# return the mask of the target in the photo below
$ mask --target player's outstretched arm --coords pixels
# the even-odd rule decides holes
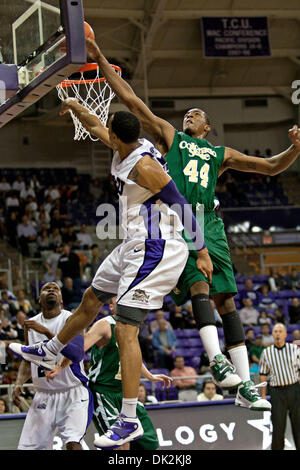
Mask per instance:
[[[162,382],[163,386],[164,387],[169,388],[173,380],[172,378],[164,374],[152,374],[147,368],[144,363],[142,363],[141,374],[143,377],[151,381],[152,382]]]
[[[143,101],[136,95],[130,85],[121,77],[116,73],[114,68],[109,63],[94,40],[87,38],[86,41],[87,52],[90,58],[97,62],[102,72],[110,86],[116,95],[128,108],[132,113],[136,115],[141,122],[143,128],[147,132],[154,138],[156,144],[159,144],[160,150],[162,146],[165,152],[167,152],[171,146],[174,138],[175,130],[173,126],[168,122],[153,114]]]
[[[300,128],[295,124],[289,131],[289,135],[292,145],[285,151],[279,154],[269,158],[265,158],[248,156],[230,148],[226,148],[223,165],[220,174],[224,171],[229,168],[240,171],[247,172],[253,172],[273,176],[282,172],[292,165],[300,154]]]
[[[21,404],[20,395],[24,395],[25,393],[23,387],[24,383],[26,383],[31,377],[31,364],[25,361],[23,359],[18,370],[17,378],[15,383],[14,385],[13,392],[12,396],[14,404],[19,407]]]
[[[185,198],[179,192],[174,182],[167,173],[163,170],[162,166],[149,155],[146,155],[139,160],[129,175],[129,179],[134,181],[141,186],[147,188],[163,202],[170,206],[178,214],[182,221],[184,227],[194,244],[194,246],[198,253],[197,267],[207,278],[210,283],[212,279],[213,266],[204,241],[204,235],[192,211],[191,207]]]
[[[108,128],[104,126],[98,117],[91,113],[89,111],[87,108],[80,104],[76,98],[68,98],[62,102],[60,114],[62,116],[66,114],[67,112],[72,111],[76,116],[88,132],[101,140],[107,147],[112,147],[110,141]]]

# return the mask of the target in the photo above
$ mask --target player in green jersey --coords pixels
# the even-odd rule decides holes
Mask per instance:
[[[99,435],[105,434],[108,429],[117,419],[121,410],[123,397],[120,362],[120,357],[117,343],[114,332],[116,322],[115,318],[116,308],[116,297],[111,299],[110,308],[112,315],[109,315],[94,323],[84,337],[84,346],[85,352],[91,348],[91,356],[89,374],[89,387],[92,392],[94,400],[94,405],[93,420]],[[145,408],[142,403],[138,402],[137,407],[137,415],[142,425],[144,433],[142,437],[135,441],[129,442],[119,447],[118,450],[156,450],[159,446],[155,429]],[[152,382],[161,382],[167,387],[169,387],[173,379],[163,374],[152,374],[143,363],[141,371],[141,375]],[[52,379],[61,372],[62,369],[71,363],[68,359],[64,359],[50,372],[45,372],[48,379]]]
[[[119,99],[139,118],[145,131],[150,134],[156,147],[167,160],[170,175],[180,191],[196,211],[197,204],[202,204],[204,211],[204,237],[214,268],[211,286],[208,281],[196,268],[193,251],[191,252],[185,269],[175,293],[177,302],[182,304],[190,295],[192,302],[194,315],[202,342],[208,354],[212,373],[215,381],[219,384],[225,365],[224,358],[220,350],[213,312],[209,300],[211,294],[222,317],[225,340],[232,361],[242,382],[238,388],[236,404],[255,410],[270,410],[270,404],[261,398],[256,387],[250,380],[248,357],[244,339],[244,330],[238,313],[235,306],[234,297],[237,291],[233,273],[229,250],[222,220],[216,217],[214,210],[214,194],[218,176],[228,169],[272,175],[278,174],[288,168],[298,157],[300,150],[300,130],[296,125],[288,131],[292,144],[285,152],[270,158],[261,158],[248,156],[228,147],[215,147],[205,139],[212,128],[205,112],[198,108],[191,109],[185,114],[183,122],[183,132],[179,132],[168,122],[154,115],[135,93],[127,82],[117,75],[93,40],[88,39],[86,43],[89,56],[98,63],[104,76]]]

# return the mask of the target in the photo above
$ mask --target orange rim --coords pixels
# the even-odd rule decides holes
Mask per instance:
[[[63,88],[72,86],[74,84],[78,84],[97,83],[106,81],[106,77],[99,77],[101,78],[92,79],[88,79],[72,80],[66,79],[57,85],[59,87],[63,87]],[[77,73],[82,72],[80,73],[95,70],[97,70],[99,67],[97,63],[88,63],[79,69]],[[111,64],[111,65],[114,69],[120,73],[121,73],[121,68],[118,66]]]

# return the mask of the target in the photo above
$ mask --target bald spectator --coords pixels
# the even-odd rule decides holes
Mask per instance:
[[[244,303],[244,307],[239,312],[241,320],[244,326],[252,326],[257,325],[258,318],[259,316],[259,312],[253,307],[253,303],[251,299],[252,298],[244,298],[243,303]]]
[[[164,319],[165,319],[164,315],[165,315],[163,310],[160,309],[155,312],[156,319],[150,322],[150,331],[152,335],[159,327],[159,320]],[[166,319],[166,327],[171,330],[173,330],[173,328],[171,324]]]
[[[197,401],[196,381],[197,383],[197,372],[193,367],[185,366],[184,360],[183,356],[180,355],[175,357],[174,364],[175,368],[169,373],[173,377],[185,377],[183,376],[189,377],[193,376],[196,378],[182,379],[174,379],[173,384],[178,390],[178,399],[185,401]]]

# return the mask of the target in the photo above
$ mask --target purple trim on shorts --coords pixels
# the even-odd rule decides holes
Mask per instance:
[[[148,232],[148,239],[161,239],[161,232],[159,224],[161,219],[161,215],[159,211],[153,209],[155,204],[158,199],[155,195],[142,203],[140,211],[140,215],[144,218],[144,223],[146,228]]]
[[[128,291],[132,289],[145,279],[155,269],[162,259],[164,254],[164,250],[166,241],[162,239],[157,239],[155,240],[145,240],[145,253],[143,263],[140,267],[137,273],[135,278],[132,282],[127,289],[118,300],[118,303],[122,298]]]

